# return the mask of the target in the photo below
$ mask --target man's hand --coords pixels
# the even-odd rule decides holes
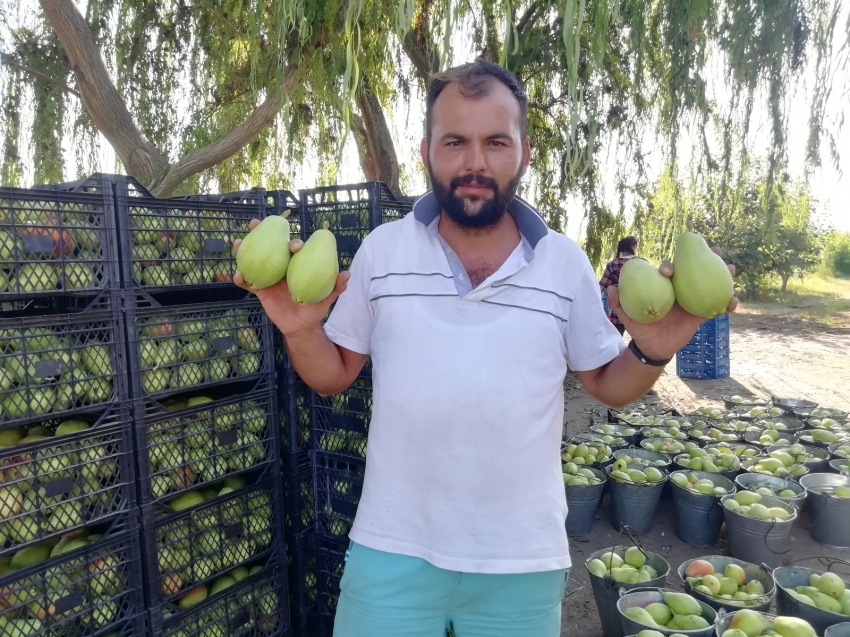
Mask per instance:
[[[340,273],[334,290],[327,298],[317,304],[301,305],[293,301],[285,279],[270,287],[259,289],[252,288],[246,284],[241,274],[237,271],[232,279],[236,285],[255,294],[272,322],[286,337],[303,330],[308,330],[319,325],[328,313],[330,307],[338,297],[346,288],[350,275],[347,271]],[[298,252],[303,246],[302,240],[292,240],[288,246],[292,253]],[[233,247],[233,254],[236,254],[241,244],[241,240],[236,240]],[[248,225],[252,231],[261,221],[254,219]]]
[[[650,358],[663,360],[671,358],[692,339],[704,319],[686,311],[676,302],[665,317],[657,322],[645,324],[630,319],[620,306],[617,286],[609,286],[608,291],[608,303],[611,311],[615,313],[641,351]],[[670,278],[673,274],[673,264],[663,263],[659,268],[662,275]],[[728,307],[726,312],[733,313],[738,304],[738,298],[733,298]],[[722,249],[715,247],[711,249],[718,255],[722,255]],[[733,278],[736,273],[735,266],[728,265]]]

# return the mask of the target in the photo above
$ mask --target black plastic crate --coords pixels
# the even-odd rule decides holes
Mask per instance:
[[[315,537],[311,530],[297,535],[287,536],[287,565],[290,611],[293,628],[293,632],[296,637],[314,637],[316,630],[318,593],[318,576],[316,566],[316,552]]]
[[[323,637],[331,637],[333,633],[333,626],[340,590],[340,583],[344,570],[346,554],[349,545],[348,541],[336,541],[318,537],[316,538],[318,581],[319,592],[318,597],[318,608],[319,634]]]
[[[81,312],[50,315],[33,315],[35,308],[6,314],[0,321],[0,428],[30,423],[47,418],[69,417],[82,412],[90,412],[127,397],[123,320],[111,296],[103,295]]]
[[[13,428],[0,431],[0,495],[0,556],[15,553],[21,549],[85,526],[100,523],[133,509],[135,503],[131,432],[129,410],[121,404],[114,404],[105,412],[66,420],[58,419],[43,421],[28,430]]]
[[[355,516],[362,492],[365,462],[355,460],[340,460],[332,455],[315,452],[313,457],[314,463],[314,475],[316,526],[317,536],[336,541],[344,541],[347,537]]]
[[[144,505],[154,502],[165,502],[188,490],[202,489],[227,477],[258,471],[266,465],[278,462],[278,419],[273,379],[268,374],[256,382],[236,383],[216,388],[211,391],[162,401],[150,398],[138,400],[134,405],[136,446],[139,469],[139,501]]]
[[[236,381],[254,380],[273,371],[271,333],[270,324],[258,300],[231,285],[230,299],[177,305],[164,305],[162,297],[155,298],[143,293],[126,293],[128,345],[133,398],[166,396],[181,392],[194,391]]]
[[[289,610],[286,601],[286,577],[283,570],[274,564],[239,581],[178,615],[164,622],[159,618],[152,618],[153,634],[169,637],[251,636],[276,637],[290,634]]]
[[[54,546],[45,543],[28,547],[20,559],[30,565],[11,570],[4,566],[0,578],[0,607],[4,621],[0,622],[0,637],[19,637],[30,634],[81,637],[114,633],[130,636],[141,627],[139,619],[144,609],[141,586],[142,576],[138,550],[138,537],[133,531],[137,520],[128,518],[123,524],[115,524],[100,537],[93,534],[85,538],[63,538],[63,542]]]
[[[290,225],[290,234],[291,240],[298,239],[302,239],[301,224],[298,199],[291,191],[285,190],[280,190],[276,191],[268,191],[267,196],[272,200],[273,208],[269,214],[285,215]]]
[[[300,534],[313,528],[315,523],[313,466],[310,457],[306,451],[296,456],[291,456],[282,468],[283,484],[285,500],[284,507],[284,525],[287,535]]]
[[[274,203],[261,188],[241,192],[162,199],[154,198],[131,177],[109,176],[114,181],[123,284],[125,288],[138,287],[151,291],[231,285],[236,265],[232,250],[233,242],[248,235],[250,219],[262,219],[273,210]]]
[[[313,439],[314,450],[334,454],[342,458],[365,459],[368,429],[372,410],[373,394],[370,364],[367,363],[362,372],[346,390],[332,396],[322,397],[311,390]]]
[[[89,188],[66,192],[57,187],[46,186],[29,189],[0,188],[0,299],[58,295],[89,295],[98,291],[119,289],[119,277],[113,197],[108,184],[94,183]]]
[[[299,457],[304,452],[312,449],[311,391],[291,366],[285,364],[278,367],[277,373],[278,385],[278,401],[280,416],[282,454],[286,457]]]
[[[358,184],[322,187],[298,191],[301,208],[301,221],[303,238],[307,239],[314,231],[323,227],[326,222],[336,238],[340,269],[347,270],[355,253],[368,233],[379,225],[400,219],[412,209],[412,202],[398,200],[383,182],[367,182]]]
[[[249,568],[271,564],[285,549],[281,532],[282,524],[279,499],[280,483],[272,471],[270,477],[254,485],[236,489],[176,513],[166,513],[156,505],[142,507],[142,537],[145,566],[147,599],[150,608],[156,610],[155,622],[180,614],[195,589],[206,591],[222,575],[244,566]]]

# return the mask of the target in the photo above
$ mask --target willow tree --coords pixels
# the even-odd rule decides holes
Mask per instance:
[[[221,189],[238,188],[251,182],[285,186],[280,167],[315,158],[331,181],[345,139],[355,139],[364,175],[397,184],[401,160],[387,125],[395,105],[403,102],[438,70],[478,55],[502,63],[518,75],[530,96],[529,132],[535,149],[528,190],[555,228],[560,226],[567,212],[564,200],[578,194],[587,216],[587,249],[594,262],[602,257],[633,199],[649,192],[650,154],[675,168],[683,155],[696,172],[717,172],[731,188],[754,143],[750,123],[762,118],[769,120],[768,191],[786,160],[790,96],[807,69],[811,76],[808,156],[813,166],[819,162],[825,133],[824,114],[837,64],[846,63],[849,47],[832,52],[844,0],[782,0],[760,3],[741,0],[379,0],[90,0],[85,17],[75,11],[70,0],[40,0],[44,14],[9,32],[1,124],[5,145],[2,180],[9,184],[20,171],[18,145],[31,134],[36,175],[41,182],[63,177],[62,141],[72,137],[79,171],[84,173],[99,129],[114,147],[124,167],[161,195],[178,188],[199,189],[214,181]],[[28,87],[36,116],[25,118],[21,87]],[[666,228],[671,237],[683,215],[676,213]],[[469,42],[468,50],[452,51],[456,41]]]

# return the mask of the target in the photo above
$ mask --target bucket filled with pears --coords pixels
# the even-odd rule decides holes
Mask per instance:
[[[732,556],[751,563],[762,564],[772,567],[778,566],[784,554],[790,550],[790,537],[794,520],[798,517],[795,507],[776,498],[751,491],[740,491],[735,494],[725,496],[721,499]]]
[[[708,637],[712,635],[717,617],[716,611],[707,604],[688,594],[661,588],[653,589],[644,588],[634,590],[622,596],[617,605],[625,635],[632,635],[647,629],[656,631],[662,635],[682,634],[691,637]]]
[[[818,542],[827,546],[841,548],[850,548],[850,476],[830,473],[813,473],[800,479],[801,486],[805,488],[807,495],[806,501],[809,515],[811,536]]]
[[[817,637],[815,630],[807,621],[798,617],[781,615],[777,616],[749,609],[742,609],[726,615],[719,619],[716,626],[716,637]]]
[[[726,556],[712,555],[689,560],[680,565],[678,572],[686,590],[698,599],[708,604],[714,609],[729,612],[745,607],[760,611],[766,611],[770,608],[775,592],[775,585],[770,572],[761,566]]]
[[[588,572],[603,631],[604,637],[622,637],[624,633],[617,608],[621,590],[627,591],[640,587],[664,587],[669,570],[669,563],[658,554],[636,547],[614,546],[595,552],[584,562]]]
[[[609,477],[611,508],[611,522],[615,529],[620,529],[623,524],[633,528],[636,533],[641,534],[647,533],[650,529],[663,488],[668,479],[668,472],[656,466],[650,466],[636,458],[618,457],[610,466],[604,468]],[[640,451],[646,454],[655,452],[633,449],[631,453],[635,454]],[[657,461],[669,463],[669,457]]]
[[[850,616],[850,586],[836,573],[819,571],[798,566],[786,566],[775,569],[773,575],[777,585],[777,609],[780,614],[800,617],[810,623],[818,634],[822,635],[829,626],[847,621]]]
[[[568,509],[566,524],[567,533],[571,536],[581,536],[586,535],[590,532],[603,495],[607,478],[603,472],[595,468],[580,466],[570,462],[563,465],[563,477],[565,486]]]
[[[716,543],[724,518],[719,498],[735,492],[735,486],[730,480],[717,473],[698,471],[677,471],[671,474],[671,482],[673,486],[673,494],[676,535],[683,541],[695,546],[711,546]]]

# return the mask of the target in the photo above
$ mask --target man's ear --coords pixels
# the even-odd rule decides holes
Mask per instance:
[[[521,174],[524,176],[527,170],[530,163],[530,137],[526,135],[523,140],[522,147],[522,153],[523,153]]]
[[[427,171],[429,168],[429,141],[427,137],[423,137],[420,143],[420,153],[423,164]]]

